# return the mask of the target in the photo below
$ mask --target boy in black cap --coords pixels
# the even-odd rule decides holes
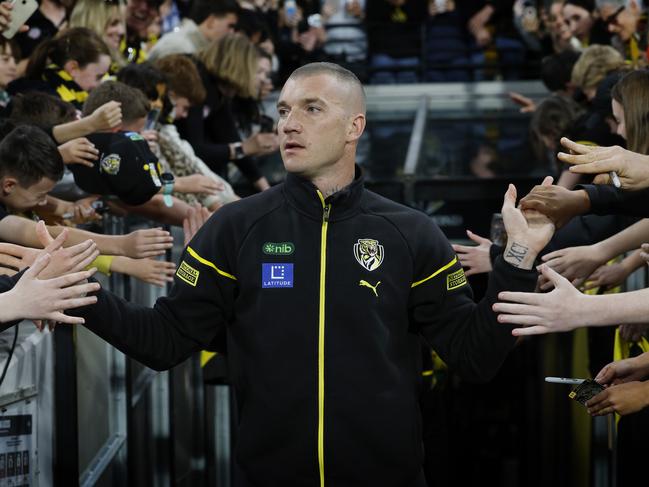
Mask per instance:
[[[185,203],[171,196],[172,191],[185,192],[201,192],[200,186],[195,184],[191,176],[175,179],[171,173],[163,173],[157,158],[149,148],[149,143],[139,134],[144,128],[150,104],[145,95],[139,90],[117,81],[106,81],[93,91],[84,105],[84,114],[92,113],[96,108],[109,101],[116,101],[122,103],[122,123],[114,132],[98,132],[87,137],[99,152],[99,157],[92,167],[76,165],[70,167],[74,174],[76,183],[85,191],[91,193],[117,196],[122,203],[114,203],[119,207],[165,223],[181,225],[190,207]]]
[[[48,193],[63,174],[63,163],[55,143],[43,130],[30,126],[19,126],[12,131],[0,142],[0,240],[37,248],[42,246],[36,234],[36,223],[26,218],[10,215],[8,210],[25,211],[44,204]],[[95,241],[100,252],[111,255],[124,255],[136,258],[148,257],[163,254],[166,248],[172,247],[172,240],[168,232],[158,229],[141,230],[125,235],[103,235],[71,228],[65,246],[80,243],[88,239]],[[58,236],[65,227],[56,226],[47,228],[53,236]]]

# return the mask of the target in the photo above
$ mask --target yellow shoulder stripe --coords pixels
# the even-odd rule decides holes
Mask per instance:
[[[218,274],[236,281],[236,277],[220,269],[213,263],[203,258],[197,254],[195,250],[188,246],[187,251],[190,255],[203,264],[208,266],[214,269]]]
[[[202,350],[200,356],[200,366],[204,368],[206,364],[217,355],[217,353],[208,351]]]
[[[437,270],[427,277],[419,281],[415,282],[411,285],[411,289],[433,278],[442,272],[451,267],[456,263],[457,263],[457,255],[453,260],[439,269]]]

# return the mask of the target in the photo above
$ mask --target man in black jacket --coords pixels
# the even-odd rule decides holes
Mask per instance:
[[[226,352],[240,412],[236,458],[250,486],[424,486],[418,391],[420,333],[449,364],[468,379],[487,380],[495,373],[514,343],[510,328],[499,324],[491,308],[501,290],[533,291],[535,284],[534,257],[553,235],[553,225],[540,214],[523,215],[515,206],[515,188],[510,185],[503,209],[509,240],[503,257],[496,260],[486,297],[476,306],[459,261],[439,228],[425,215],[364,190],[361,170],[354,165],[357,144],[366,124],[363,87],[351,72],[330,63],[315,63],[296,69],[285,85],[278,102],[280,147],[288,175],[285,183],[220,209],[190,241],[179,264],[174,289],[151,309],[130,304],[102,291],[97,304],[81,310],[88,328],[134,358],[158,370],[172,367],[199,349],[209,347]]]

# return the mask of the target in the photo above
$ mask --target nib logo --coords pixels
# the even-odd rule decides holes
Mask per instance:
[[[290,255],[294,253],[295,247],[292,242],[284,242],[278,243],[270,242],[266,242],[262,247],[263,253],[267,255]]]

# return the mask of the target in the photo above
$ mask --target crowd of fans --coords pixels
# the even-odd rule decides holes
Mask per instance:
[[[590,291],[606,292],[646,263],[648,234],[642,192],[628,193],[649,184],[634,172],[649,153],[649,80],[646,12],[642,0],[563,0],[559,1],[347,0],[41,0],[40,6],[12,40],[0,36],[0,277],[3,324],[22,318],[76,323],[82,320],[62,314],[64,310],[91,303],[96,298],[85,296],[98,285],[86,281],[95,272],[120,272],[159,286],[171,280],[176,266],[156,259],[173,245],[169,232],[157,227],[121,235],[102,235],[97,223],[105,211],[140,216],[163,224],[184,225],[188,238],[211,213],[239,198],[228,181],[233,164],[259,192],[270,187],[255,159],[279,150],[273,119],[264,114],[260,102],[296,68],[311,61],[333,61],[349,67],[370,84],[541,77],[553,95],[541,101],[511,93],[523,112],[531,112],[530,131],[538,157],[553,162],[557,184],[539,186],[521,201],[522,208],[551,215],[559,230],[545,252],[541,291],[557,286],[548,296],[569,293],[565,279]],[[643,381],[616,394],[614,384],[628,376],[615,375],[618,365],[593,364],[593,373],[608,384],[613,410],[626,415],[649,404]],[[468,232],[478,246],[454,246],[469,274],[491,271],[491,261],[502,250],[490,240]],[[644,335],[649,328],[630,317],[615,338],[649,351]],[[503,320],[533,326],[535,332],[555,330],[513,308],[503,304]],[[617,171],[622,188],[593,185],[591,172],[600,174],[595,181],[609,183],[610,171]],[[10,2],[0,3],[0,29],[5,29],[13,10]],[[538,70],[530,73],[521,68],[530,59],[539,59]],[[577,216],[590,211],[596,215],[623,214],[627,217]],[[569,168],[567,163],[591,163]]]

